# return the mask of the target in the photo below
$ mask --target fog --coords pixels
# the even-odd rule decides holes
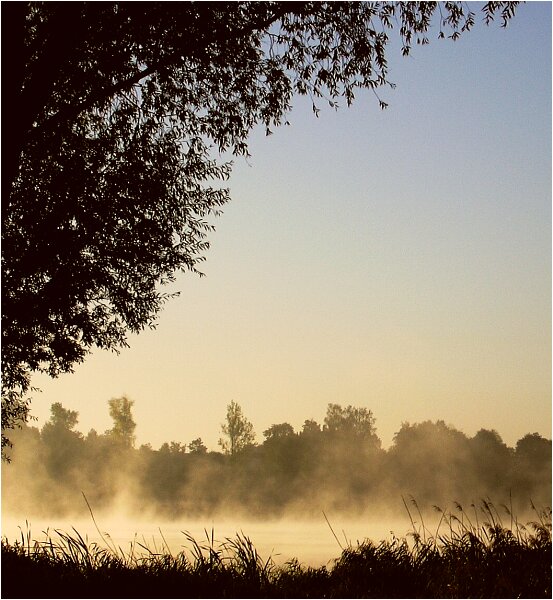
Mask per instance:
[[[133,545],[138,554],[144,554],[146,548],[154,552],[169,551],[174,554],[182,551],[191,552],[191,544],[186,534],[191,536],[202,545],[214,545],[218,548],[229,539],[235,539],[237,535],[247,536],[253,543],[260,556],[265,560],[270,557],[279,564],[295,558],[306,564],[317,566],[327,565],[340,555],[343,549],[367,538],[375,540],[390,539],[393,532],[397,537],[403,537],[409,524],[407,520],[387,521],[377,519],[371,520],[353,520],[342,517],[329,518],[331,529],[321,513],[320,519],[300,520],[292,518],[266,521],[224,518],[191,520],[183,518],[176,521],[134,520],[125,515],[96,515],[99,532],[91,518],[40,519],[28,521],[10,517],[3,517],[2,532],[10,541],[25,539],[29,532],[32,540],[44,541],[49,537],[56,541],[56,531],[72,533],[73,529],[90,542],[96,542],[104,546],[112,545],[128,553]]]
[[[132,402],[115,404],[126,411],[127,431],[119,428],[115,409],[113,429],[102,434],[78,432],[78,414],[54,404],[51,419],[42,429],[26,426],[12,434],[11,462],[2,468],[2,534],[12,541],[29,532],[32,539],[43,540],[46,532],[76,530],[91,541],[108,542],[126,549],[133,540],[153,550],[163,548],[176,553],[188,545],[185,531],[202,543],[212,534],[219,543],[241,532],[250,538],[261,555],[283,561],[295,557],[311,564],[323,564],[339,555],[342,548],[367,538],[378,540],[404,536],[414,528],[434,535],[441,516],[435,506],[463,518],[485,520],[479,509],[481,499],[492,501],[496,514],[508,527],[514,518],[523,523],[536,518],[531,505],[539,509],[551,506],[551,442],[535,433],[524,436],[513,448],[507,446],[495,430],[481,430],[472,438],[444,422],[403,423],[389,449],[382,449],[372,414],[368,409],[330,405],[323,425],[307,419],[300,433],[287,424],[276,424],[264,432],[264,443],[254,444],[251,437],[241,446],[239,436],[233,441],[234,453],[209,452],[198,438],[189,444],[170,442],[157,449],[133,446]]]

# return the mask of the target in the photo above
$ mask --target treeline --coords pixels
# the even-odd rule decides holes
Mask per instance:
[[[26,425],[15,433],[12,461],[2,469],[2,491],[5,510],[39,516],[70,515],[87,512],[81,491],[95,511],[124,507],[130,514],[149,514],[165,518],[212,516],[239,512],[250,517],[268,518],[289,515],[320,516],[321,510],[357,514],[369,511],[401,508],[401,497],[414,496],[420,506],[447,505],[454,501],[470,504],[486,497],[508,504],[519,513],[529,508],[531,502],[538,506],[551,506],[551,442],[536,433],[524,435],[513,448],[506,445],[496,431],[481,429],[472,438],[442,421],[402,424],[388,450],[383,449],[376,432],[375,419],[370,409],[329,404],[323,424],[307,419],[299,432],[287,423],[274,424],[263,432],[263,442],[256,445],[253,427],[235,402],[230,403],[221,431],[221,452],[208,451],[200,437],[186,443],[171,441],[154,450],[150,445],[135,446],[132,400],[120,398],[108,401],[114,428],[100,434],[92,429],[86,436],[77,430],[78,413],[53,403],[50,420],[40,429]]]

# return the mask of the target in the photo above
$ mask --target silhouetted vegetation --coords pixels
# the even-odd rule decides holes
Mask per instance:
[[[253,427],[236,402],[230,403],[222,431],[225,436],[225,453],[209,451],[199,437],[186,444],[179,441],[166,442],[157,450],[148,445],[134,447],[134,422],[131,411],[132,401],[125,398],[110,400],[109,407],[115,425],[103,434],[92,430],[85,436],[77,430],[78,414],[53,403],[51,418],[40,430],[29,425],[18,431],[13,461],[2,470],[2,490],[5,510],[17,508],[19,514],[48,517],[88,513],[80,495],[82,490],[96,511],[105,511],[122,502],[130,514],[152,513],[163,519],[235,513],[260,518],[280,517],[289,514],[320,517],[322,510],[356,516],[383,506],[403,511],[401,497],[416,497],[423,506],[447,505],[454,500],[467,504],[479,498],[492,498],[509,504],[516,512],[527,514],[531,499],[538,506],[551,506],[551,442],[536,433],[526,435],[512,448],[507,446],[496,431],[480,429],[472,438],[442,421],[402,425],[389,449],[383,449],[376,431],[375,418],[369,409],[330,404],[322,425],[307,419],[299,433],[288,423],[276,423],[263,432],[264,442],[255,445]]]
[[[103,547],[87,543],[78,533],[68,534],[59,532],[54,541],[51,537],[42,542],[31,541],[30,535],[13,544],[2,542],[2,596],[13,598],[65,598],[121,598],[187,597],[206,598],[545,598],[551,597],[551,511],[536,514],[537,519],[526,526],[504,527],[494,506],[485,502],[470,516],[460,507],[456,514],[442,513],[441,527],[432,536],[419,528],[410,533],[410,540],[396,538],[378,543],[367,540],[355,547],[347,547],[332,565],[316,568],[303,566],[295,558],[281,566],[260,556],[249,539],[244,534],[217,544],[212,533],[203,544],[187,535],[188,549],[175,556],[165,551],[153,551],[136,544],[126,552],[111,546]]]

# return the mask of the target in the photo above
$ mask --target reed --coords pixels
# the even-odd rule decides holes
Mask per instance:
[[[127,549],[116,546],[108,536],[103,537],[103,545],[88,541],[77,532],[46,532],[44,541],[33,541],[30,531],[22,532],[21,538],[12,543],[2,539],[2,596],[12,598],[153,598],[157,597],[234,598],[323,598],[437,598],[504,597],[551,598],[551,509],[535,510],[535,519],[523,525],[514,516],[508,506],[497,507],[487,499],[466,509],[457,503],[451,511],[434,508],[439,516],[437,529],[428,529],[415,499],[404,504],[411,518],[412,530],[404,537],[374,543],[369,540],[345,548],[331,566],[316,568],[303,565],[296,559],[278,566],[271,557],[263,560],[247,536],[240,532],[235,538],[217,542],[213,530],[205,532],[205,540],[198,541],[184,531],[187,549],[173,556],[162,535],[160,548],[134,538]]]

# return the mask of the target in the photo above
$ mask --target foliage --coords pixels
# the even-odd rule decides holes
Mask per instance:
[[[18,386],[11,388],[2,375],[2,397],[1,401],[2,423],[1,446],[1,452],[2,460],[11,461],[8,451],[13,445],[7,434],[11,430],[15,429],[28,421],[30,416],[30,398],[25,397],[28,387],[27,379],[24,387]]]
[[[320,426],[314,419],[309,419],[304,421],[302,428],[302,434],[306,436],[317,435],[321,430]]]
[[[283,423],[279,424],[275,424],[269,427],[267,430],[263,431],[263,435],[267,441],[285,438],[294,435],[294,430],[292,426],[288,423]]]
[[[188,444],[188,448],[190,453],[200,454],[204,454],[207,453],[207,448],[200,437],[193,440]]]
[[[110,399],[108,402],[109,408],[109,413],[113,420],[114,424],[113,428],[106,433],[112,436],[125,447],[130,447],[134,446],[135,437],[134,433],[136,426],[132,416],[132,408],[134,401],[128,399],[124,395],[123,397]]]
[[[535,488],[542,481],[548,481],[552,471],[552,441],[545,439],[537,433],[527,434],[517,441],[514,454],[513,479],[517,487]]]
[[[501,436],[494,430],[480,429],[469,442],[469,452],[471,455],[471,460],[475,474],[475,479],[485,483],[489,489],[497,490],[498,493],[505,497],[509,492],[508,482],[511,478],[504,475],[513,469],[513,449],[508,448],[501,438]],[[536,460],[534,467],[538,464]]]
[[[386,54],[390,31],[397,25],[404,55],[414,43],[426,44],[434,16],[440,36],[455,39],[472,27],[476,17],[464,2],[430,3],[372,2],[187,2],[177,3],[87,2],[65,3],[14,2],[2,4],[6,42],[11,58],[5,70],[6,139],[2,227],[2,426],[5,431],[27,417],[30,374],[38,370],[54,376],[72,370],[94,346],[113,350],[127,344],[127,334],[154,326],[156,316],[168,297],[160,286],[173,280],[177,270],[197,272],[205,254],[214,218],[231,196],[221,185],[230,175],[230,164],[219,159],[218,154],[247,155],[247,136],[258,123],[269,131],[284,122],[294,93],[308,95],[315,101],[351,104],[358,89],[376,90],[388,84]],[[489,2],[482,7],[486,24],[499,14],[504,27],[513,15],[517,2]]]
[[[53,403],[51,407],[51,418],[43,427],[41,433],[45,448],[44,456],[46,469],[51,476],[62,480],[66,479],[71,470],[76,468],[83,456],[83,439],[81,434],[75,430],[78,420],[78,412],[66,409],[59,403]]]
[[[327,408],[327,413],[324,420],[323,430],[330,433],[353,438],[368,439],[374,437],[376,433],[375,424],[375,420],[371,411],[364,407],[354,407],[350,405],[344,408],[337,404],[330,403]]]
[[[390,485],[394,485],[399,493],[411,493],[424,502],[432,502],[436,489],[440,489],[445,496],[452,498],[465,497],[465,490],[473,490],[475,483],[469,477],[474,471],[467,437],[461,432],[439,420],[435,422],[427,421],[415,424],[404,423],[394,437],[393,445],[388,456],[387,462],[391,480],[395,478],[395,482],[390,481]],[[425,476],[421,477],[421,468],[424,469]],[[466,471],[469,464],[471,469]]]
[[[473,524],[469,516],[459,504],[457,514],[435,507],[443,516],[437,531],[432,533],[414,525],[409,535],[415,540],[412,545],[396,538],[375,544],[367,539],[357,547],[345,549],[332,572],[340,583],[336,597],[368,597],[372,598],[395,597],[446,598],[545,597],[551,593],[551,574],[546,565],[551,556],[551,513],[550,508],[539,515],[542,520],[537,532],[533,535],[524,526],[516,524],[513,528],[504,527],[494,505],[484,500],[478,508],[474,506],[477,521],[479,513],[482,524]],[[442,533],[441,525],[449,530]]]
[[[169,443],[164,443],[160,448],[160,453],[166,453],[175,455],[182,454],[186,453],[186,446],[178,442],[173,441]]]
[[[56,429],[62,428],[69,430],[73,430],[78,422],[78,412],[67,409],[64,408],[61,403],[57,402],[51,405],[51,417],[48,425]]]
[[[232,456],[243,450],[254,443],[255,437],[252,424],[244,416],[241,408],[234,400],[227,407],[226,422],[221,425],[221,430],[226,439],[221,437],[219,444],[225,453]]]

